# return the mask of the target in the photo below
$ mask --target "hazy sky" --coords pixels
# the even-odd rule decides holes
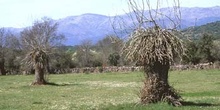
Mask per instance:
[[[44,16],[47,16],[54,19],[58,19],[63,18],[69,16],[80,15],[86,13],[93,13],[112,16],[115,15],[122,14],[126,11],[127,13],[127,0],[0,0],[0,15],[1,13],[0,22],[0,27],[23,27],[31,25],[33,21],[40,18]],[[220,0],[180,0],[181,7],[203,7],[220,6]],[[173,1],[171,0],[163,0],[166,1]],[[153,1],[157,1],[155,0],[150,0]]]

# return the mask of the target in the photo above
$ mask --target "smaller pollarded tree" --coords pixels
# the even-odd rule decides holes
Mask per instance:
[[[31,84],[36,85],[36,84],[38,85],[45,84],[47,83],[44,77],[46,71],[48,66],[49,57],[46,51],[42,49],[38,48],[36,48],[34,49],[27,54],[26,57],[28,63],[33,66],[35,73],[35,81]]]
[[[55,48],[62,40],[64,36],[60,35],[57,34],[57,28],[58,24],[53,22],[51,19],[47,18],[42,18],[42,20],[35,21],[32,27],[24,29],[21,33],[22,42],[24,51],[26,51],[26,56],[24,60],[27,65],[35,70],[35,79],[33,83],[31,84],[36,85],[47,84],[47,82],[44,77],[47,71],[49,71],[49,57],[52,53]]]
[[[129,0],[129,5],[132,11],[135,16],[132,20],[136,20],[137,26],[131,34],[128,40],[125,45],[124,52],[129,60],[136,62],[144,66],[145,79],[143,88],[141,89],[140,94],[141,103],[143,104],[156,103],[160,101],[166,101],[174,106],[178,106],[182,105],[181,102],[181,98],[179,94],[174,90],[174,88],[169,85],[168,78],[168,73],[170,66],[174,61],[174,58],[178,56],[180,57],[184,52],[182,41],[176,36],[177,32],[175,29],[177,24],[174,23],[175,20],[173,20],[169,17],[165,15],[157,8],[156,10],[151,10],[150,0],[142,1],[140,5],[136,0]],[[160,21],[161,16],[171,20],[170,21],[174,27],[170,29],[164,27],[157,21]],[[149,8],[148,13],[144,10],[145,6]],[[175,9],[174,12],[179,11],[175,7],[170,9]],[[157,3],[160,3],[160,0],[157,0]],[[174,14],[178,19],[178,15]]]

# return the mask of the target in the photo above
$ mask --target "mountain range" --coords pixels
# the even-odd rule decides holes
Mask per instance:
[[[92,40],[93,43],[95,43],[108,35],[113,35],[116,31],[117,35],[121,36],[120,32],[124,30],[119,26],[124,25],[131,27],[134,25],[134,24],[130,18],[131,17],[126,15],[128,14],[113,16],[108,16],[95,14],[87,13],[88,14],[84,14],[77,16],[69,16],[61,19],[55,20],[59,25],[58,29],[58,33],[61,33],[65,35],[66,39],[64,44],[67,45],[75,45],[80,44],[83,40],[87,39],[88,40]],[[197,7],[190,8],[184,7],[180,8],[181,16],[181,28],[184,29],[193,26],[198,26],[217,21],[220,21],[220,6],[216,6],[214,7],[209,7],[205,8]],[[160,11],[166,15],[170,14],[169,8],[161,8]],[[19,33],[23,29],[9,28],[14,32]],[[123,23],[122,24],[118,23],[118,19],[122,19]]]

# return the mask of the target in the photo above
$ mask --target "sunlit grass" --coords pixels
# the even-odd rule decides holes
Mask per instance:
[[[0,76],[0,110],[31,110],[60,110],[99,109],[107,109],[112,110],[125,109],[123,110],[132,109],[168,109],[166,110],[175,109],[217,109],[220,101],[220,74],[219,70],[202,70],[198,71],[174,71],[170,72],[170,84],[179,91],[185,101],[188,101],[198,103],[206,103],[215,105],[217,106],[201,106],[197,105],[193,106],[175,107],[170,106],[165,103],[153,104],[147,106],[143,106],[139,104],[139,100],[138,95],[140,89],[142,85],[143,77],[143,73],[138,72],[132,73],[114,73],[92,74],[71,74],[49,75],[49,82],[55,83],[54,85],[36,86],[30,86],[31,83],[34,77],[33,75],[24,76],[20,75],[12,76]]]

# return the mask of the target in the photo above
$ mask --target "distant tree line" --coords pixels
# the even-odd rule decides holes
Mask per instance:
[[[185,40],[186,54],[183,59],[184,59],[184,63],[188,64],[192,64],[195,65],[201,63],[210,63],[219,62],[220,60],[220,55],[219,51],[220,47],[220,43],[219,40],[214,39],[214,36],[210,34],[204,33],[197,39],[191,40]]]
[[[86,67],[99,67],[112,66],[139,65],[139,62],[133,63],[129,63],[125,58],[121,51],[126,40],[114,35],[108,35],[96,43],[92,43],[92,40],[83,40],[80,45],[68,46],[62,45],[62,42],[65,38],[65,36],[57,34],[57,28],[58,24],[52,22],[51,19],[44,18],[41,20],[35,22],[32,28],[27,28],[22,31],[18,36],[9,31],[3,28],[0,29],[0,75],[13,74],[21,74],[25,73],[30,74],[34,74],[35,70],[33,66],[31,67],[27,66],[25,63],[27,59],[27,54],[33,51],[37,49],[41,49],[49,55],[47,71],[50,73],[55,73],[64,69]],[[186,54],[184,55],[183,62],[185,64],[191,64],[195,65],[200,63],[213,62],[220,62],[220,42],[216,37],[211,34],[205,33],[204,32],[196,39],[192,36],[184,37],[183,41],[186,49]],[[44,35],[52,36],[48,38],[43,38]]]

